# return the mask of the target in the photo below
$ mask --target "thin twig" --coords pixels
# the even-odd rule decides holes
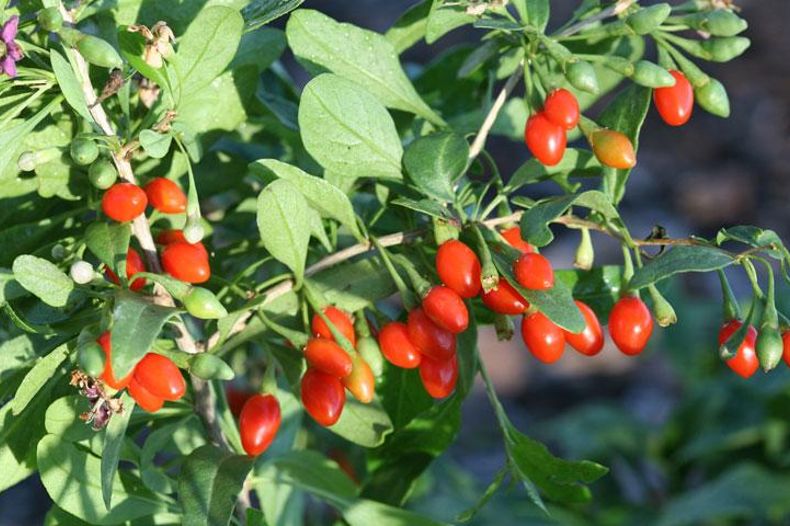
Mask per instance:
[[[588,26],[605,19],[619,14],[631,6],[636,0],[619,0],[618,2],[596,14],[577,23],[572,25],[556,34],[555,37],[566,37],[577,33],[584,29]]]
[[[510,76],[494,101],[479,130],[469,150],[469,159],[471,160],[477,157],[484,147],[488,136],[502,108],[523,74],[524,68],[524,61],[522,60],[518,67]]]

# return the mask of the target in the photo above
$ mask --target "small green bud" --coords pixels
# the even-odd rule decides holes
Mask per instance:
[[[654,285],[649,285],[648,290],[652,301],[655,318],[660,327],[666,327],[675,324],[677,321],[677,316],[673,307],[660,293]]]
[[[82,260],[77,260],[70,267],[69,273],[72,279],[75,283],[83,285],[89,283],[93,280],[95,274],[93,266],[89,263]]]
[[[106,41],[98,37],[91,35],[83,34],[81,38],[75,43],[78,50],[88,62],[97,66],[108,68],[121,68],[123,64],[121,57],[115,48]]]
[[[683,22],[693,29],[707,33],[714,36],[728,37],[737,35],[742,32],[748,27],[748,23],[731,11],[724,9],[716,9],[716,10],[697,13],[684,17]]]
[[[581,231],[581,239],[576,251],[574,265],[577,268],[583,270],[587,270],[591,269],[594,263],[594,248],[591,239],[589,229],[583,228]]]
[[[579,90],[593,94],[598,94],[599,90],[597,75],[593,66],[588,62],[579,60],[568,65],[565,72],[566,77],[573,87]]]
[[[53,259],[59,261],[65,259],[67,252],[65,247],[61,243],[57,243],[53,245],[50,251],[50,254]]]
[[[651,33],[657,29],[667,18],[670,14],[671,10],[671,6],[666,3],[662,3],[642,8],[627,17],[626,22],[638,35],[643,35]]]
[[[88,171],[89,180],[97,189],[105,190],[112,186],[117,180],[118,174],[112,162],[105,159],[99,159],[91,165]]]
[[[182,299],[186,310],[193,316],[200,319],[218,319],[228,315],[227,311],[214,294],[213,292],[202,287],[193,287],[189,293]]]
[[[756,353],[761,366],[766,373],[775,368],[781,360],[783,352],[783,341],[780,332],[776,326],[769,324],[763,324],[760,329],[757,339],[756,346]]]
[[[701,42],[700,45],[707,55],[702,57],[715,62],[727,62],[741,55],[750,45],[750,40],[745,37],[728,37],[712,38]]]
[[[63,24],[63,18],[58,8],[56,7],[49,7],[39,11],[37,18],[39,24],[44,30],[54,32],[60,30]]]
[[[644,60],[640,60],[634,64],[634,72],[631,77],[634,82],[642,86],[653,88],[669,87],[675,85],[675,79],[667,70],[651,62]]]
[[[710,77],[707,83],[694,89],[696,103],[706,111],[712,114],[726,119],[730,114],[730,106],[728,96],[725,87],[717,80]]]
[[[37,165],[35,152],[27,151],[22,153],[18,159],[17,165],[20,171],[26,172],[30,172],[34,170]]]
[[[227,381],[232,380],[235,376],[233,369],[224,361],[220,358],[212,354],[206,353],[201,353],[191,360],[189,371],[196,376],[205,380],[212,380],[214,379]]]
[[[370,367],[376,377],[380,377],[383,369],[383,358],[378,344],[376,340],[369,336],[358,338],[357,345],[357,350]]]
[[[101,346],[95,342],[89,342],[78,348],[78,359],[79,367],[87,374],[92,377],[97,377],[101,375],[104,369],[105,363],[105,355]]]
[[[98,146],[96,144],[93,140],[84,138],[75,138],[70,145],[70,154],[75,163],[83,166],[93,163],[98,158],[99,152]]]

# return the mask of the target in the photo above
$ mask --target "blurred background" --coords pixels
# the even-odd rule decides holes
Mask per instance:
[[[569,350],[557,365],[541,365],[528,354],[519,338],[498,343],[492,329],[481,331],[480,349],[508,412],[520,430],[547,443],[557,456],[594,460],[611,468],[611,474],[593,485],[594,502],[577,509],[553,509],[548,517],[529,502],[522,487],[505,485],[471,523],[477,525],[545,524],[659,525],[704,524],[790,524],[790,373],[783,364],[768,376],[760,372],[747,381],[735,376],[716,355],[716,336],[721,320],[721,296],[717,276],[694,274],[673,281],[665,292],[677,311],[680,323],[668,329],[656,328],[650,348],[638,358],[628,358],[608,344],[600,355],[588,359]],[[635,236],[645,237],[656,223],[665,227],[671,237],[714,234],[719,227],[749,223],[776,230],[783,239],[790,239],[790,32],[790,0],[738,0],[753,45],[742,57],[721,66],[705,64],[706,71],[724,83],[731,98],[732,116],[725,121],[696,109],[690,123],[680,129],[669,128],[651,110],[642,133],[638,165],[631,177],[621,213]],[[426,473],[413,498],[414,506],[447,521],[474,504],[505,462],[501,435],[480,385],[464,405],[464,422],[459,441]],[[320,10],[337,19],[384,32],[414,0],[307,0],[303,6]],[[39,481],[29,480],[0,495],[0,526],[40,525],[49,500]],[[448,49],[476,42],[480,35],[472,28],[452,32],[431,47],[420,43],[403,55],[410,71],[418,71]],[[487,145],[507,177],[530,156],[523,145],[494,135]],[[558,230],[555,242],[545,252],[557,267],[571,267],[579,234]],[[595,235],[596,264],[619,263],[620,248]],[[552,22],[561,21],[578,5],[578,0],[552,0]],[[737,294],[745,300],[750,289],[742,274],[729,273]],[[283,63],[300,83],[308,78],[290,56]],[[790,308],[788,288],[779,289],[779,307]],[[555,190],[550,186],[529,187],[533,197]]]

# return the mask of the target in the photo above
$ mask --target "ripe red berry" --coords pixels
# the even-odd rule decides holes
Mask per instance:
[[[454,390],[457,382],[458,374],[458,366],[457,357],[454,353],[448,360],[435,360],[427,356],[423,357],[419,370],[421,380],[425,389],[433,398],[440,399],[445,398],[451,394]]]
[[[463,298],[471,298],[477,295],[481,288],[481,266],[477,255],[463,242],[456,240],[448,240],[439,247],[436,258],[436,267],[438,275],[442,283],[454,291]]]
[[[200,243],[196,244],[192,244],[185,242],[175,242],[168,245],[163,249],[161,257],[164,270],[173,277],[186,282],[195,284],[205,282],[209,279],[211,272],[206,249]]]
[[[620,299],[615,305],[610,313],[608,322],[610,336],[620,351],[628,355],[636,355],[641,353],[646,345],[652,333],[653,327],[653,319],[649,309],[640,298],[633,296],[627,296]]]
[[[736,373],[744,378],[749,378],[759,369],[759,361],[755,350],[755,346],[757,338],[757,332],[754,327],[749,326],[746,336],[736,352],[735,356],[726,360],[727,365]],[[718,340],[719,345],[723,344],[743,325],[741,321],[737,320],[731,320],[723,325],[720,330]],[[783,335],[783,343],[787,341]],[[783,348],[787,349],[787,344],[785,343]]]
[[[149,182],[144,188],[145,193],[152,207],[161,212],[169,214],[174,214],[186,212],[187,197],[178,185],[174,181],[162,177],[158,177]]]
[[[105,366],[100,378],[105,384],[114,389],[119,390],[126,388],[129,384],[133,376],[132,372],[122,379],[117,379],[113,372],[111,364],[111,333],[107,330],[96,340],[100,344],[105,355]]]
[[[540,312],[536,312],[525,317],[522,322],[521,329],[522,338],[529,351],[540,361],[544,363],[549,364],[556,362],[563,354],[565,343],[565,337],[562,329],[555,324],[548,318]]]
[[[159,233],[156,237],[156,242],[161,245],[167,245],[171,243],[178,242],[186,242],[186,239],[184,235],[183,230],[173,229],[165,230]]]
[[[782,333],[783,347],[783,359],[786,365],[790,368],[790,331],[786,331]]]
[[[250,390],[237,388],[230,385],[227,385],[225,389],[226,400],[232,415],[238,418],[240,415],[244,405],[248,399],[256,394],[255,392]]]
[[[105,192],[102,198],[102,210],[109,218],[119,222],[125,222],[130,221],[144,213],[147,203],[147,198],[145,193],[140,187],[130,183],[116,183]]]
[[[305,409],[316,422],[325,427],[333,425],[340,418],[345,402],[345,392],[341,381],[335,377],[313,368],[308,368],[301,380],[301,398]]]
[[[591,137],[593,152],[599,161],[606,166],[618,169],[629,169],[634,167],[636,163],[636,155],[631,142],[629,138],[623,134],[613,130],[601,129],[594,132]]]
[[[154,413],[161,409],[165,400],[152,394],[133,378],[132,378],[129,384],[128,389],[130,395],[141,408],[147,412]]]
[[[525,131],[525,142],[533,156],[544,165],[551,166],[558,164],[563,157],[566,147],[566,132],[562,127],[548,120],[544,113],[540,112],[533,115],[527,120]]]
[[[241,411],[239,422],[240,435],[243,448],[248,455],[253,457],[261,454],[268,448],[275,438],[281,422],[281,411],[279,401],[272,394],[255,394],[246,401]]]
[[[154,353],[147,353],[134,369],[134,378],[139,384],[153,395],[169,401],[179,400],[186,392],[186,383],[178,367],[167,357]]]
[[[428,317],[438,326],[454,334],[462,333],[468,326],[469,320],[469,316],[467,308],[462,299],[454,290],[442,285],[438,285],[431,288],[427,295],[423,298],[422,307]]]
[[[137,273],[146,271],[146,268],[142,258],[136,250],[130,247],[127,252],[126,265],[126,273],[127,279],[130,278]],[[138,278],[133,281],[128,288],[133,291],[137,291],[144,287],[146,283],[145,278]],[[106,277],[111,281],[116,284],[120,283],[118,276],[110,269],[106,267],[105,272]]]
[[[375,392],[375,377],[371,368],[365,360],[359,353],[355,353],[351,358],[353,364],[353,368],[351,374],[340,380],[346,389],[348,389],[357,400],[363,403],[370,403],[373,399]]]
[[[502,231],[501,234],[511,246],[523,253],[529,253],[535,250],[533,246],[522,238],[520,227],[515,226]]]
[[[675,70],[670,70],[669,73],[674,77],[676,82],[673,86],[654,89],[653,97],[656,108],[659,114],[666,124],[673,126],[680,126],[686,123],[691,117],[694,103],[694,93],[691,84],[682,72]]]
[[[438,360],[445,360],[450,358],[456,351],[456,338],[454,334],[440,327],[430,320],[422,308],[416,308],[408,314],[407,324],[409,339],[422,354],[426,355]]]
[[[521,255],[514,265],[513,270],[515,278],[520,285],[528,289],[537,290],[545,290],[551,288],[554,284],[554,273],[550,261],[539,253],[527,253]]]
[[[331,340],[322,338],[314,338],[309,340],[305,349],[305,358],[310,366],[338,378],[342,378],[351,374],[353,366],[350,356],[335,342]]]
[[[543,112],[548,120],[557,125],[562,127],[567,130],[573,129],[578,123],[580,115],[580,111],[578,102],[576,98],[570,91],[560,88],[550,92],[546,98],[544,104]]]
[[[570,346],[580,353],[589,356],[597,355],[603,347],[604,341],[603,332],[599,321],[594,312],[588,305],[576,299],[575,303],[584,317],[585,322],[585,326],[582,332],[578,333],[571,333],[565,330],[565,339]]]
[[[506,279],[501,277],[496,288],[488,292],[482,292],[481,297],[484,305],[492,311],[496,313],[508,315],[518,315],[523,313],[530,306],[527,301]]]
[[[330,320],[337,330],[341,333],[351,342],[352,346],[356,346],[356,337],[353,325],[353,319],[349,314],[333,306],[329,306],[323,309],[324,315]],[[335,340],[329,327],[317,312],[312,319],[311,328],[313,335],[334,341]]]
[[[378,342],[382,353],[387,360],[396,366],[409,369],[418,367],[423,357],[417,347],[413,344],[409,338],[407,325],[400,322],[390,322],[382,327],[378,336]]]

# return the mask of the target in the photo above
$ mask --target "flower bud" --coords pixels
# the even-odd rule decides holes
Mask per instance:
[[[57,243],[53,245],[50,251],[50,254],[53,259],[59,261],[64,259],[67,255],[65,247],[61,243]]]
[[[696,103],[706,111],[712,114],[726,119],[730,114],[730,106],[728,96],[725,88],[720,82],[713,78],[709,78],[708,82],[699,87],[695,87],[694,91]]]
[[[214,294],[213,292],[202,287],[193,287],[189,293],[182,299],[186,310],[193,316],[200,319],[218,319],[228,315],[227,311]]]
[[[113,163],[105,159],[99,159],[91,165],[88,171],[89,180],[97,189],[105,190],[111,187],[116,182],[118,175]]]
[[[369,336],[358,338],[357,345],[357,350],[370,367],[376,377],[378,377],[382,374],[383,368],[383,358],[378,344],[375,338]]]
[[[744,31],[748,26],[747,22],[728,9],[717,9],[716,10],[701,12],[689,15],[683,19],[684,23],[693,29],[707,33],[714,36],[727,37],[734,36]]]
[[[95,273],[93,266],[89,263],[82,260],[74,262],[71,266],[69,272],[72,279],[75,283],[83,285],[89,283],[93,280]]]
[[[196,221],[192,222],[190,221],[183,230],[184,237],[187,242],[193,244],[201,242],[205,234],[204,229],[200,223]]]
[[[79,348],[77,352],[78,363],[80,368],[87,374],[92,377],[97,377],[101,375],[104,370],[105,364],[105,355],[101,346],[97,343],[92,341],[87,343]]]
[[[646,60],[640,60],[634,64],[634,71],[631,77],[635,83],[645,87],[654,88],[669,87],[675,85],[675,79],[666,69]]]
[[[20,171],[26,172],[30,172],[34,170],[37,165],[35,152],[30,151],[26,151],[21,154],[18,159],[17,164]]]
[[[728,37],[712,38],[701,42],[700,45],[706,54],[700,58],[718,62],[727,62],[741,55],[750,45],[749,38],[733,36],[735,37]]]
[[[666,327],[675,324],[677,321],[677,316],[673,307],[660,293],[654,285],[649,285],[648,290],[652,301],[654,314],[657,323],[662,327]]]
[[[592,268],[594,261],[594,247],[593,247],[589,230],[590,229],[584,228],[581,231],[581,239],[576,251],[574,265],[577,268],[583,270],[588,270]]]
[[[39,11],[37,18],[39,25],[46,31],[56,32],[63,26],[63,18],[58,8],[56,7],[49,7]]]
[[[215,355],[207,353],[201,353],[191,360],[189,371],[196,376],[205,380],[215,380],[213,379],[228,381],[233,379],[235,374],[231,367],[223,360]]]
[[[565,73],[566,77],[573,87],[579,90],[593,94],[597,94],[599,91],[598,79],[594,67],[588,62],[579,60],[570,64],[566,67]]]
[[[88,62],[94,65],[107,68],[121,68],[123,64],[122,60],[116,49],[106,41],[93,35],[84,34],[76,41],[76,47],[78,50]]]
[[[76,138],[72,140],[70,147],[70,154],[75,163],[83,166],[93,163],[98,158],[99,152],[98,147],[94,141],[86,138]]]
[[[783,352],[783,341],[780,333],[777,327],[772,324],[763,324],[760,329],[757,339],[756,346],[756,351],[759,362],[764,371],[767,372],[775,368],[781,360]]]
[[[670,15],[671,9],[671,5],[662,3],[642,8],[627,17],[626,22],[636,34],[641,35],[649,34],[657,29],[666,19]]]

